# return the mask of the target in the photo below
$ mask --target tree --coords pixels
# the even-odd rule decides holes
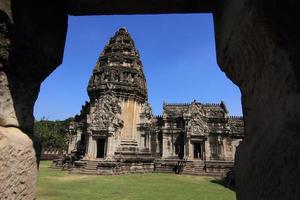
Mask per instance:
[[[44,117],[39,121],[35,121],[34,129],[34,133],[40,138],[41,142],[42,148],[54,148],[63,149],[67,147],[68,143],[68,130],[69,124],[73,119],[74,118],[69,118],[65,120],[57,120],[53,121],[49,120]]]

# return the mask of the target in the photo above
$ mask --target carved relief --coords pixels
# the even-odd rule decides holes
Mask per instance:
[[[192,103],[188,111],[190,120],[188,120],[187,125],[187,131],[192,134],[197,135],[205,135],[206,132],[207,134],[208,128],[208,127],[205,121],[205,114],[203,109],[201,105],[194,103]]]
[[[152,110],[148,102],[146,100],[146,102],[142,104],[141,111],[140,116],[141,114],[142,123],[145,128],[146,126],[148,130],[155,130],[156,127],[155,126],[156,119],[154,119],[152,114]]]
[[[141,112],[145,117],[149,119],[150,118],[152,117],[152,110],[148,102],[144,102],[146,103],[143,103],[141,108]]]
[[[120,133],[123,126],[123,122],[121,119],[121,108],[119,100],[114,96],[111,94],[107,94],[105,95],[104,95],[100,98],[95,100],[95,102],[92,108],[91,107],[90,120],[90,127],[92,130],[99,131],[106,131],[110,134],[111,134],[115,135]]]

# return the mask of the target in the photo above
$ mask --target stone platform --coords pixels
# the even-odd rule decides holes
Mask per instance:
[[[99,160],[89,160],[83,161],[76,161],[73,168],[70,169],[70,173],[84,174],[97,175],[117,175],[129,173],[146,173],[153,172],[154,170],[154,166],[153,162],[148,163],[132,162],[127,162],[129,163],[124,162]]]
[[[61,169],[68,170],[74,174],[99,175],[117,175],[131,173],[171,173],[192,175],[203,176],[208,176],[225,177],[228,171],[233,168],[233,162],[229,161],[215,160],[208,161],[198,160],[167,159],[146,160],[136,160],[131,157],[130,160],[126,159],[118,160],[85,160],[75,161],[73,166],[64,167],[59,161],[55,160],[51,167],[57,169]]]

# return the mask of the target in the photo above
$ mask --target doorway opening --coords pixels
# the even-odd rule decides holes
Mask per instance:
[[[194,150],[194,159],[203,159],[202,156],[202,152],[201,143],[199,142],[195,142],[194,144],[193,142]]]
[[[181,134],[177,136],[175,143],[175,154],[179,157],[177,158],[182,159],[184,156],[184,136],[182,132]]]
[[[100,138],[98,139],[97,140],[97,158],[105,158],[106,150],[106,139],[104,138]]]

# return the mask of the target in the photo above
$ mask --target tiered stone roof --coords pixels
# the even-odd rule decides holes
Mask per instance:
[[[125,28],[120,28],[115,34],[109,41],[102,52],[95,67],[94,68],[92,77],[90,79],[88,87],[88,93],[91,100],[98,98],[101,95],[108,91],[112,91],[115,92],[116,96],[119,96],[127,98],[134,98],[143,102],[147,99],[147,92],[145,76],[143,72],[143,68],[142,64],[140,60],[139,54],[135,47],[134,42],[128,32]]]

